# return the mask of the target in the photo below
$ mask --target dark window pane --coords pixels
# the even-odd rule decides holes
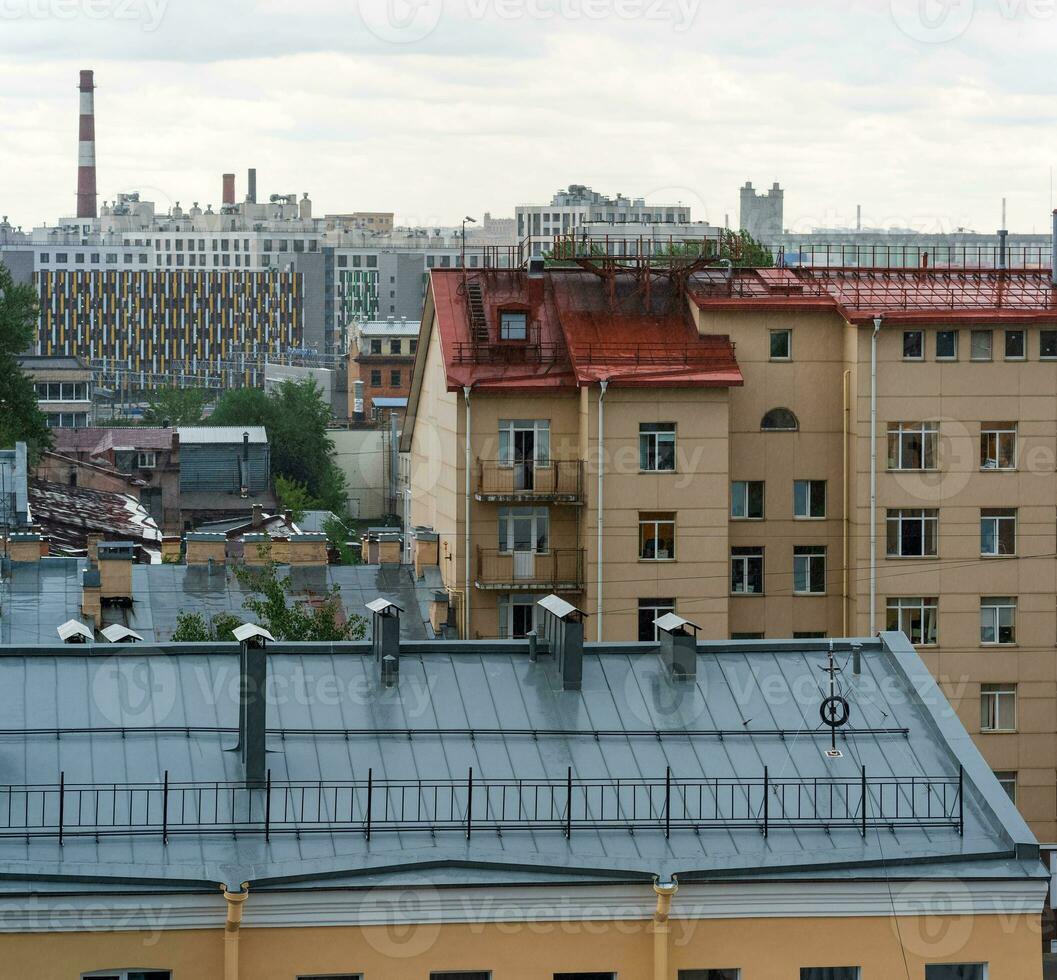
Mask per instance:
[[[985,980],[985,964],[941,964],[939,965],[926,965],[925,980]]]
[[[903,358],[918,359],[923,356],[923,331],[908,331],[903,333]]]
[[[1025,335],[1023,330],[1007,330],[1005,333],[1005,356],[1008,358],[1020,358],[1024,356],[1025,352]]]
[[[703,970],[680,970],[678,973],[678,980],[739,980],[739,971],[736,969],[705,969]]]
[[[1057,331],[1049,330],[1044,330],[1040,332],[1040,357],[1057,358]]]

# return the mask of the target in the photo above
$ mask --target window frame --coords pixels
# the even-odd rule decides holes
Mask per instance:
[[[980,620],[979,630],[980,646],[992,647],[999,646],[1017,646],[1017,612],[1018,602],[1016,596],[986,596],[980,598]],[[1010,624],[1004,627],[1002,623],[1002,614],[1003,610],[1011,610]],[[985,610],[993,613],[991,623],[989,627],[985,625]],[[993,632],[994,639],[988,640],[984,639],[985,628],[990,628]],[[1002,629],[1009,629],[1009,639],[1002,640]]]
[[[498,340],[518,343],[527,342],[529,330],[529,313],[528,309],[510,308],[503,308],[498,311]],[[514,320],[520,325],[519,329],[512,334],[510,329]]]
[[[1057,360],[1057,330],[1040,330],[1039,337],[1039,360]],[[1044,353],[1045,345],[1044,338],[1051,342],[1053,353]]]
[[[902,336],[902,361],[908,361],[919,362],[925,360],[925,334],[924,330],[904,330]],[[918,353],[914,354],[908,354],[908,340],[912,342],[915,337],[917,341]]]
[[[766,498],[765,481],[741,480],[731,481],[730,498],[730,516],[732,520],[757,521],[766,519]],[[753,487],[759,487],[759,515],[754,515],[749,513],[753,497]],[[736,501],[739,496],[741,497],[742,514],[735,513]],[[740,492],[737,488],[743,488]]]
[[[1018,447],[1018,424],[1014,422],[989,422],[981,423],[980,436],[980,471],[985,472],[1011,472],[1017,469]],[[1004,437],[1012,437],[1012,466],[1000,466],[1003,457],[1002,448]],[[994,442],[994,456],[990,455],[990,444],[985,450],[985,442]],[[993,459],[996,466],[986,466],[985,461]]]
[[[978,980],[988,980],[989,976],[989,963],[985,962],[965,963],[940,963],[926,964],[924,980],[952,980],[948,977],[937,976],[935,971],[942,970],[947,970],[951,968],[961,968],[968,967],[979,968],[978,976]],[[964,980],[964,977],[954,979],[957,980]]]
[[[1017,683],[1001,682],[1003,683],[981,683],[980,688],[980,702],[981,714],[980,729],[981,733],[1015,733],[1017,729]],[[1003,704],[1006,712],[1011,712],[1011,719],[1003,723]]]
[[[675,473],[677,469],[677,424],[673,422],[639,423],[639,473]],[[669,443],[671,448],[670,466],[661,466],[661,446]],[[650,460],[651,451],[653,458],[654,466],[646,465]]]
[[[1010,798],[1011,802],[1016,805],[1018,790],[1018,770],[993,770],[993,773],[1000,785]]]
[[[1022,361],[1027,359],[1027,335],[1025,329],[1005,329],[1003,339],[1003,359],[1007,361]],[[1009,354],[1010,341],[1019,336],[1020,345],[1020,354]]]
[[[886,511],[886,558],[908,558],[921,559],[938,557],[939,513],[938,508],[893,508]],[[904,535],[903,525],[920,523],[921,553],[903,553]],[[892,527],[894,523],[897,527],[898,551],[892,551]],[[930,529],[931,533],[932,551],[928,550]]]
[[[768,352],[770,361],[783,362],[787,362],[792,360],[792,347],[791,340],[792,330],[788,327],[769,330],[769,341]],[[775,354],[775,340],[785,337],[785,354]]]
[[[654,621],[667,613],[674,613],[676,609],[676,600],[672,598],[647,597],[638,599],[638,630],[639,642],[659,642],[659,630],[656,626]],[[651,614],[649,624],[652,629],[653,639],[643,639],[643,614]]]
[[[970,361],[981,363],[992,362],[994,358],[993,330],[987,329],[973,329],[970,333]],[[985,336],[987,340],[987,352],[986,356],[978,356],[975,342],[977,338],[984,338]]]
[[[103,978],[117,978],[117,980],[127,980],[131,974],[147,974],[151,973],[168,974],[168,979],[172,980],[174,974],[173,970],[134,967],[135,968],[123,968],[95,970],[80,974],[80,980],[103,980]]]
[[[932,596],[912,597],[896,596],[886,599],[886,629],[893,630],[891,619],[893,612],[896,618],[895,630],[903,632],[913,646],[938,646],[938,597]],[[915,643],[913,627],[909,630],[904,628],[904,616],[917,612],[919,618],[921,639]],[[931,634],[931,639],[926,638]]]
[[[1015,557],[1017,553],[1018,535],[1018,514],[1016,508],[982,508],[980,512],[980,557],[995,558]],[[989,551],[985,550],[985,528],[989,523],[992,527],[991,532],[993,539],[994,550]],[[1003,550],[1002,543],[1003,536],[1009,534],[1010,524],[1012,529],[1012,550]]]
[[[939,470],[939,443],[940,427],[937,421],[921,420],[891,422],[887,423],[887,469],[891,472],[933,472]],[[907,445],[905,440],[912,440],[916,437],[919,441],[920,466],[904,465],[905,461],[904,457],[911,455],[913,444]]]
[[[551,553],[550,531],[551,527],[549,507],[543,506],[533,506],[505,506],[498,508],[496,517],[497,525],[497,552],[504,555],[512,555],[520,551],[514,547],[515,540],[514,527],[516,521],[527,519],[531,521],[532,553],[536,555],[547,555]]]
[[[136,465],[138,469],[153,469],[157,467],[157,452],[148,450],[137,450]]]
[[[960,332],[957,328],[950,330],[941,330],[936,332],[935,349],[935,360],[942,362],[956,362],[959,358]],[[942,354],[940,351],[940,336],[949,337],[953,342],[953,354]]]
[[[827,480],[800,479],[794,480],[793,505],[793,515],[795,520],[825,520],[827,516],[828,495]],[[821,485],[821,514],[811,513],[817,503],[814,496]],[[799,508],[800,488],[805,488],[806,513],[800,513]]]
[[[826,547],[822,545],[802,545],[793,547],[793,594],[799,596],[812,596],[825,595],[827,591]],[[803,582],[808,588],[798,588],[798,578],[807,575]],[[821,588],[816,588],[817,577],[821,573]],[[821,572],[819,572],[819,564],[821,564]]]
[[[761,418],[760,427],[760,432],[799,432],[800,429],[798,416],[790,409],[783,406],[777,406],[777,407],[767,410]],[[792,421],[792,425],[783,426],[765,425],[769,417],[780,412],[787,413]]]
[[[677,560],[676,538],[677,524],[677,512],[669,511],[642,511],[638,516],[639,537],[638,560],[648,562],[672,562]],[[661,527],[671,527],[669,555],[662,557],[658,554],[662,549],[659,545],[666,539],[662,537]],[[649,541],[653,542],[653,555],[646,554]],[[644,537],[646,530],[651,528],[653,532],[653,538]]]
[[[730,595],[737,596],[765,595],[765,552],[763,546],[740,546],[730,548]],[[735,589],[736,571],[738,568],[743,585],[753,582],[754,577],[758,577],[759,589],[755,590],[746,588],[740,589]],[[751,563],[758,561],[759,565],[757,576],[753,576]]]

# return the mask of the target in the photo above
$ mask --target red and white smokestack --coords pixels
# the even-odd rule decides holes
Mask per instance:
[[[225,173],[223,178],[222,205],[235,205],[235,174],[231,173]]]
[[[79,93],[80,105],[77,203],[77,218],[95,218],[97,214],[97,194],[96,171],[94,103],[94,71],[83,69],[80,73]]]

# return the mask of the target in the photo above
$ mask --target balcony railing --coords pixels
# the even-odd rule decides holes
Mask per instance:
[[[553,592],[578,592],[583,590],[584,578],[584,551],[580,549],[557,549],[542,553],[527,551],[506,552],[478,548],[476,584],[478,588],[490,590],[502,590],[521,589],[529,591],[542,590]]]
[[[321,833],[358,833],[368,838],[380,832],[455,832],[469,839],[475,830],[558,831],[568,838],[580,830],[620,830],[654,832],[755,830],[766,836],[771,830],[856,831],[865,839],[869,831],[906,827],[960,833],[964,831],[963,776],[869,776],[864,766],[855,776],[836,778],[771,777],[766,767],[759,777],[679,778],[668,769],[653,777],[574,779],[571,768],[556,779],[482,779],[469,769],[466,778],[443,780],[375,780],[371,769],[359,781],[273,782],[270,774],[258,788],[235,782],[194,783],[170,782],[167,771],[151,784],[72,784],[62,774],[58,785],[0,785],[0,838],[50,838],[152,836],[166,843],[171,835],[262,835]]]
[[[584,465],[582,460],[553,460],[543,463],[532,460],[508,462],[477,459],[476,499],[483,501],[512,502],[548,501],[583,504],[584,496],[583,476]]]

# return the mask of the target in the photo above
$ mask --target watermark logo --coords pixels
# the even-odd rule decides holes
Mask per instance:
[[[109,658],[98,667],[92,679],[92,701],[105,719],[113,726],[161,724],[169,717],[175,705],[178,685],[176,671],[168,657],[152,657],[140,658],[115,656]]]
[[[86,20],[138,23],[143,33],[152,33],[160,27],[166,15],[169,0],[0,0],[0,20],[67,21]]]
[[[975,13],[975,0],[891,0],[891,12],[896,25],[908,36],[920,42],[933,44],[950,42],[961,36],[968,30]]]
[[[395,44],[415,43],[428,37],[437,27],[444,13],[444,0],[360,0],[358,7],[360,17],[367,29],[376,37],[385,42]]]

